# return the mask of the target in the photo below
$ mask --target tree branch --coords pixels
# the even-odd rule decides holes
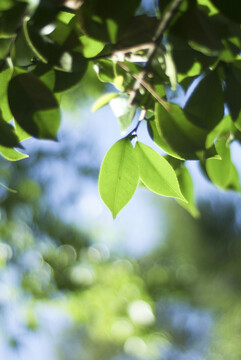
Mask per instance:
[[[157,29],[152,39],[153,45],[149,50],[147,56],[148,60],[141,73],[139,74],[133,87],[133,89],[129,99],[130,104],[133,104],[134,101],[140,88],[143,83],[143,79],[144,80],[151,67],[154,57],[159,46],[160,41],[163,34],[173,17],[178,9],[178,8],[183,0],[173,0],[169,10],[165,13],[163,17],[160,21],[157,27]]]

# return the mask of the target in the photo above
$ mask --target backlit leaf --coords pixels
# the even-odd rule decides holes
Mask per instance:
[[[0,147],[0,155],[6,159],[10,161],[18,161],[20,160],[28,157],[28,155],[20,152],[15,149],[5,147],[1,146]]]
[[[99,191],[102,199],[111,211],[114,219],[118,213],[129,201],[132,197],[137,187],[139,177],[138,168],[135,152],[128,138],[124,138],[115,143],[107,153],[102,163],[99,176]]]
[[[141,180],[147,188],[156,193],[163,196],[172,197],[180,199],[185,201],[185,199],[181,192],[177,178],[175,172],[167,160],[152,149],[143,143],[137,142],[135,147],[135,151],[137,156],[139,169],[139,175]]]
[[[103,95],[99,98],[96,101],[93,105],[92,107],[92,111],[94,112],[98,110],[108,104],[109,104],[110,100],[114,99],[114,98],[119,96],[119,94],[115,92],[110,92],[112,93],[107,93]]]
[[[189,211],[192,216],[197,217],[199,216],[199,212],[196,205],[194,197],[194,193],[193,184],[192,178],[188,170],[185,165],[181,165],[176,172],[181,191],[188,203],[178,199],[178,203],[187,210]]]
[[[223,138],[216,142],[216,147],[218,152],[221,157],[221,160],[211,159],[207,159],[206,162],[206,170],[209,177],[213,183],[220,187],[224,189],[228,186],[232,169],[232,164],[231,160],[230,149],[228,145],[227,144],[227,139]]]

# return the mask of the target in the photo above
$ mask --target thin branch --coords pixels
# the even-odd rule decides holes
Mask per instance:
[[[153,45],[149,50],[147,56],[148,60],[143,70],[139,75],[133,87],[133,91],[130,97],[130,104],[134,104],[133,103],[142,84],[151,67],[151,65],[157,50],[162,36],[179,7],[183,0],[173,0],[169,10],[165,13],[163,17],[160,21],[157,27],[157,29],[153,37],[152,42],[153,40]]]
[[[154,47],[154,43],[152,42],[145,42],[147,43],[142,43],[140,44],[127,47],[123,48],[117,49],[112,50],[110,53],[106,54],[98,55],[87,60],[97,60],[107,58],[109,58],[113,60],[120,60],[120,57],[124,57],[125,55],[125,54],[137,52],[143,50],[149,50]]]
[[[160,97],[152,86],[144,79],[139,79],[139,76],[141,75],[138,75],[131,73],[130,69],[124,64],[120,62],[118,62],[118,64],[122,69],[131,74],[132,77],[136,79],[136,81],[140,81],[140,85],[144,87],[162,106],[168,111],[170,111],[170,108],[168,104],[164,99]]]
[[[132,139],[133,138],[137,137],[137,131],[139,127],[141,122],[143,121],[141,120],[144,120],[146,113],[146,109],[142,109],[139,116],[137,124],[134,129],[132,129],[130,133],[126,136],[128,137],[129,135]]]

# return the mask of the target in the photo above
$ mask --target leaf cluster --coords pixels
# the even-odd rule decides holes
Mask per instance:
[[[16,149],[23,147],[22,142],[29,137],[56,140],[61,118],[61,95],[81,82],[90,65],[94,68],[99,82],[111,84],[115,89],[98,100],[94,106],[95,110],[109,103],[117,116],[122,132],[131,126],[135,114],[141,109],[141,114],[137,124],[126,137],[119,141],[109,150],[102,164],[99,179],[100,194],[114,216],[123,208],[133,195],[140,180],[149,190],[161,195],[174,197],[195,216],[199,213],[194,205],[192,180],[184,162],[188,160],[199,161],[204,174],[213,183],[223,189],[240,190],[238,173],[231,159],[230,144],[234,141],[240,141],[241,117],[240,93],[241,89],[241,28],[241,4],[234,0],[228,2],[213,0],[159,0],[159,8],[155,17],[141,13],[141,0],[126,1],[95,0],[68,2],[70,1],[41,0],[36,8],[24,0],[2,0],[0,7],[0,154],[8,160],[19,160],[27,156]],[[165,158],[138,140],[138,129],[140,122],[146,122],[149,136],[166,154]],[[184,106],[176,105],[173,100],[180,89],[190,94]],[[137,140],[134,148],[131,142]]]

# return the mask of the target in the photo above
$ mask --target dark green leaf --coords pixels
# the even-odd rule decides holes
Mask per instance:
[[[241,21],[241,4],[240,0],[228,0],[230,1],[224,0],[211,0],[211,1],[223,14],[224,15],[235,21],[237,21],[239,24]]]
[[[57,2],[48,0],[40,0],[39,4],[32,18],[32,22],[33,22],[35,27],[39,29],[40,29],[52,22],[56,19],[56,15],[58,14],[61,9],[61,6]]]
[[[55,139],[60,123],[60,113],[57,101],[47,86],[36,77],[29,73],[25,73],[15,76],[9,83],[8,91],[9,105],[15,119],[24,130],[31,135],[38,138]]]
[[[219,52],[223,49],[223,46],[220,38],[217,33],[215,28],[207,15],[203,12],[198,9],[194,1],[189,7],[189,9],[183,13],[171,27],[170,29],[171,33],[180,38],[184,39],[193,49],[198,51],[206,55],[211,56],[218,56]]]
[[[169,104],[170,110],[168,111],[159,104],[157,102],[155,107],[156,113],[155,122],[157,130],[161,137],[163,137],[169,146],[178,154],[182,157],[186,153],[185,157],[190,159],[193,153],[194,158],[196,157],[194,153],[197,151],[205,149],[205,144],[207,132],[191,123],[187,118],[183,110],[177,105],[173,104]]]
[[[22,2],[15,2],[14,6],[4,11],[0,11],[0,35],[2,36],[13,35],[16,31],[18,27],[21,22],[22,18],[23,17],[26,10],[27,4],[27,2],[20,1]]]
[[[69,48],[69,44],[61,44],[61,45],[57,43],[49,37],[41,34],[38,29],[35,28],[32,23],[29,22],[24,24],[24,28],[26,39],[30,47],[35,54],[41,61],[54,67],[58,70],[69,72],[84,72],[86,68],[86,59],[78,52],[73,51]]]
[[[225,95],[225,100],[226,102],[232,118],[234,122],[236,122],[237,128],[241,127],[241,100],[240,96],[241,92],[241,61],[237,61],[232,64],[228,65],[225,66],[225,76],[226,84],[224,93]]]
[[[157,145],[165,152],[171,156],[178,159],[184,159],[172,149],[165,140],[161,132],[161,128],[159,126],[159,130],[157,130],[156,122],[153,120],[149,120],[147,123],[148,131],[150,136],[155,143]]]
[[[84,2],[80,9],[81,20],[81,24],[85,32],[90,36],[96,39],[103,41],[110,41],[111,43],[115,43],[117,39],[118,33],[121,33],[131,19],[135,13],[140,4],[141,0],[131,0],[133,1],[125,0],[101,0],[103,1],[95,0],[89,0]]]
[[[87,70],[87,62],[82,61],[82,66],[81,71],[75,72],[68,72],[55,70],[55,79],[54,92],[59,93],[57,92],[62,92],[71,88],[78,84],[84,75],[86,70]]]
[[[117,43],[115,44],[114,49],[119,49],[135,45],[149,42],[156,30],[158,24],[158,20],[154,17],[150,17],[146,15],[140,15],[132,18],[130,22],[118,35]]]
[[[0,145],[11,148],[15,147],[20,146],[18,137],[14,131],[14,127],[6,122],[2,119],[1,112],[0,115]]]
[[[195,125],[207,130],[212,130],[219,122],[222,119],[224,111],[224,101],[223,96],[222,85],[218,75],[215,70],[207,74],[199,83],[194,90],[187,103],[184,108],[186,115],[191,122]]]

